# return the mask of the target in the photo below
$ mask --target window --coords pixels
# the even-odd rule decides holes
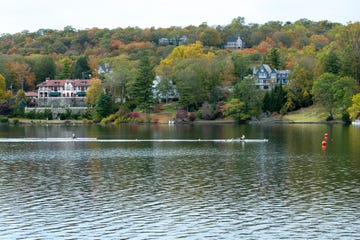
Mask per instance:
[[[266,78],[266,74],[264,73],[260,73],[259,76],[259,78]]]

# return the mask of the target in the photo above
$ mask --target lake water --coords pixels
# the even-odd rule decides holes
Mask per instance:
[[[67,142],[45,143],[0,142],[0,239],[360,239],[360,127],[350,126],[313,124],[265,125],[229,125],[173,125],[78,126],[74,125],[12,126],[0,125],[0,138],[47,137],[70,137],[73,131],[79,137],[93,137],[104,139],[214,139],[238,138],[243,132],[248,138],[269,139],[268,143],[204,142],[140,142],[125,143],[103,142]],[[321,146],[325,133],[329,134],[328,146],[324,150]]]

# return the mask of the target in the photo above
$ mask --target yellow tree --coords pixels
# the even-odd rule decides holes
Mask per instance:
[[[350,115],[350,118],[353,119],[357,118],[360,114],[360,93],[357,94],[352,97],[352,103],[351,107],[350,107],[347,109]]]
[[[90,75],[94,78],[98,77],[97,67],[98,65],[98,61],[97,57],[96,57],[92,55],[90,57],[89,55],[88,64],[90,68],[90,71],[92,75]]]
[[[1,73],[0,75],[0,99],[2,99],[5,93],[6,84],[5,80],[5,78]]]
[[[34,87],[34,83],[35,77],[34,73],[32,73],[31,69],[28,64],[14,61],[15,62],[10,62],[8,66],[9,66],[10,72],[15,81],[16,85],[21,89],[24,90],[24,88],[33,89]]]
[[[188,46],[179,46],[175,48],[174,49],[167,58],[163,59],[160,64],[160,65],[165,66],[172,65],[176,62],[175,61],[184,59],[195,58],[210,57],[215,55],[211,52],[210,52],[206,54],[203,53],[203,46],[201,42],[197,41],[196,43],[187,45]]]
[[[5,78],[1,73],[0,76],[0,103],[2,100],[6,100],[7,101],[11,99],[12,95],[11,91],[10,90],[6,91],[6,83]]]
[[[95,105],[98,98],[103,91],[102,84],[101,80],[96,78],[95,78],[91,80],[89,89],[88,89],[86,93],[86,97],[85,102],[90,105],[93,106]]]
[[[167,81],[171,79],[171,75],[173,75],[175,70],[175,65],[180,61],[188,59],[198,59],[208,57],[210,58],[216,55],[213,54],[215,53],[209,52],[206,55],[203,51],[203,46],[201,42],[197,41],[196,43],[187,45],[188,46],[179,46],[173,49],[173,50],[169,55],[168,57],[162,60],[156,70],[156,74],[160,76],[165,80]]]

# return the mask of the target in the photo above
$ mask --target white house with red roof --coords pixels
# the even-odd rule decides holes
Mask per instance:
[[[90,79],[83,79],[69,80],[71,79],[63,80],[52,80],[48,78],[45,81],[37,85],[38,91],[38,98],[59,97],[84,97],[86,96],[86,92],[90,86]]]

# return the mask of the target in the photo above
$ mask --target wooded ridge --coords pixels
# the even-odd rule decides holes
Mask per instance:
[[[193,113],[195,118],[206,119],[213,119],[230,116],[240,121],[258,118],[265,113],[284,113],[309,106],[316,102],[323,106],[329,113],[328,121],[334,118],[333,111],[340,108],[344,119],[353,119],[359,116],[360,108],[358,100],[360,77],[360,22],[350,23],[345,25],[324,20],[316,22],[303,18],[293,23],[273,21],[262,24],[246,24],[244,18],[238,17],[226,26],[209,26],[205,23],[198,26],[141,29],[137,27],[106,29],[95,28],[82,30],[77,30],[68,25],[62,30],[40,29],[36,32],[25,31],[14,34],[4,34],[0,36],[0,116],[19,116],[24,114],[22,109],[30,101],[24,97],[24,92],[35,90],[37,85],[47,79],[100,79],[100,88],[106,89],[105,95],[111,99],[102,99],[112,106],[111,111],[102,113],[98,112],[96,117],[91,113],[92,118],[100,120],[112,114],[122,115],[137,111],[156,111],[157,102],[168,101],[167,97],[175,87],[178,92],[177,109],[187,111],[186,118]],[[290,70],[289,81],[287,85],[278,85],[268,91],[262,91],[256,87],[253,71],[254,67],[259,68],[264,63],[275,69]],[[98,106],[101,93],[94,91],[97,95],[87,97],[89,106]],[[157,92],[158,96],[154,96],[153,81],[157,76],[159,80]],[[232,45],[228,43],[233,39],[240,39],[242,45]]]

